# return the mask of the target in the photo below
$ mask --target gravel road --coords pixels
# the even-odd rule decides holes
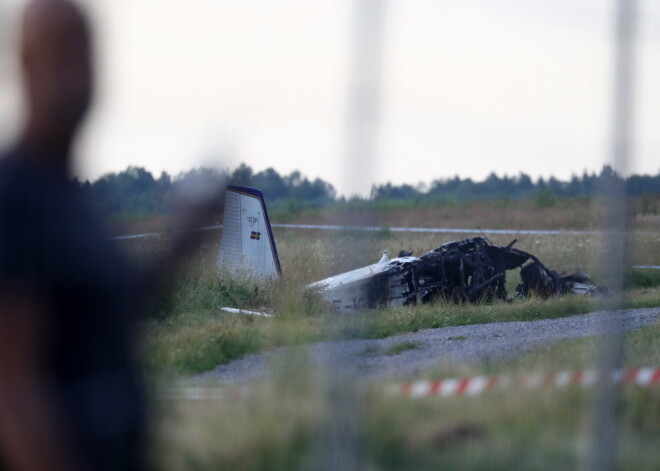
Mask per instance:
[[[525,354],[540,346],[550,344],[559,340],[592,336],[611,331],[613,326],[622,331],[629,331],[656,323],[660,317],[660,308],[608,312],[599,312],[556,319],[521,322],[507,322],[431,329],[375,340],[351,340],[314,343],[295,348],[306,352],[316,368],[331,363],[365,378],[382,378],[414,374],[443,363],[469,363],[510,358]],[[261,378],[287,359],[291,349],[283,348],[271,352],[249,355],[225,365],[220,365],[213,370],[198,375],[195,379],[202,381],[242,382]],[[387,355],[388,348],[403,342],[414,342],[417,347],[394,355]]]

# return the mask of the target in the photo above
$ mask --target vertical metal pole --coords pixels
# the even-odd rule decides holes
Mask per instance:
[[[16,32],[10,21],[11,11],[17,9],[7,5],[4,0],[0,0],[0,99],[2,102],[0,105],[0,117],[4,118],[2,129],[0,129],[0,148],[4,148],[13,135],[17,130],[17,126],[9,123],[16,122],[14,104],[18,104],[18,101],[14,102],[10,97],[20,96],[20,93],[10,89],[15,87],[18,91],[18,84],[15,79],[16,74],[15,51],[11,50],[18,45],[14,37]],[[7,119],[10,115],[13,119]]]
[[[602,260],[605,284],[613,290],[615,296],[604,304],[610,309],[623,309],[623,269],[627,264],[629,223],[625,179],[630,163],[633,107],[635,0],[618,0],[616,26],[616,45],[613,122],[611,159],[614,169],[620,173],[621,178],[609,178],[602,189],[606,204],[605,230]],[[607,380],[601,387],[596,388],[591,411],[590,445],[587,460],[588,469],[595,471],[606,471],[616,469],[619,421],[617,410],[620,397],[619,388]],[[599,369],[606,374],[623,365],[623,350],[622,317],[614,317],[605,326],[597,344]]]
[[[352,42],[347,111],[345,159],[343,163],[344,191],[365,194],[370,189],[376,155],[381,78],[382,47],[386,0],[353,0],[354,12],[354,26]],[[314,469],[351,471],[361,469],[360,436],[360,397],[358,383],[360,379],[349,365],[343,365],[341,355],[332,352],[324,373],[325,419],[313,457]],[[368,216],[365,223],[371,223]]]
[[[350,190],[364,193],[369,190],[376,156],[382,75],[383,34],[387,0],[354,0],[355,14],[349,84],[348,110],[346,136],[346,152],[344,168],[344,183]]]

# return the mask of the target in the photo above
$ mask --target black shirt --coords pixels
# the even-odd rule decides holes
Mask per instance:
[[[94,469],[128,469],[139,466],[136,453],[143,426],[143,404],[140,383],[134,356],[134,338],[137,319],[132,290],[134,279],[128,266],[93,213],[78,187],[64,176],[31,166],[20,151],[13,151],[0,160],[0,295],[17,286],[28,287],[44,308],[44,318],[39,320],[47,333],[44,349],[48,375],[45,379],[51,386],[54,402],[64,406],[64,413],[82,454],[87,457]]]

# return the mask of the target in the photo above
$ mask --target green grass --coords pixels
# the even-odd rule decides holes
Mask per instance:
[[[556,297],[548,300],[530,299],[479,305],[458,304],[442,302],[396,309],[369,311],[352,315],[335,315],[327,313],[317,297],[302,290],[307,283],[377,261],[385,249],[394,254],[403,248],[419,254],[458,237],[454,235],[382,233],[331,232],[323,233],[292,231],[276,232],[284,273],[281,279],[259,285],[218,272],[215,264],[220,233],[208,233],[199,251],[189,259],[184,269],[169,278],[161,295],[151,306],[149,321],[144,326],[145,339],[143,350],[148,370],[173,374],[194,374],[249,354],[302,343],[334,339],[381,338],[421,329],[504,321],[517,321],[559,317],[593,311],[599,306],[589,299],[575,296]],[[548,267],[583,266],[598,280],[597,255],[602,248],[600,240],[594,236],[570,235],[559,236],[520,236],[516,247],[535,253]],[[659,272],[634,270],[627,275],[628,307],[660,307],[660,291],[657,287]],[[167,237],[120,242],[139,263],[159,263],[170,242]],[[659,240],[655,234],[640,233],[634,237],[634,263],[660,264]],[[265,319],[224,313],[219,309],[225,306],[275,313],[277,317]],[[513,270],[507,277],[509,292],[515,288],[518,276]],[[510,242],[510,236],[492,237],[494,243],[504,245]]]
[[[365,414],[372,455],[378,469],[572,469],[580,467],[588,438],[588,420],[592,398],[591,391],[576,387],[561,390],[508,391],[504,393],[488,393],[477,398],[429,399],[414,400],[384,396],[374,393],[368,403],[371,409]],[[660,449],[653,445],[660,437],[660,390],[656,387],[644,388],[624,386],[619,408],[621,420],[619,469],[654,469],[660,461]],[[533,353],[513,360],[469,366],[442,366],[424,378],[439,378],[485,374],[514,374],[528,372],[546,372],[593,367],[596,342],[593,338],[567,340],[537,349]],[[625,335],[624,346],[626,367],[660,366],[660,323]]]
[[[397,343],[390,346],[385,350],[385,355],[391,356],[400,354],[405,351],[418,348],[418,344],[414,342],[408,341]]]
[[[502,394],[473,399],[469,398],[448,401],[430,400],[413,403],[406,399],[375,398],[369,402],[370,410],[365,413],[369,455],[375,469],[387,470],[402,469],[434,470],[439,469],[500,470],[518,469],[531,470],[578,469],[583,462],[589,442],[588,423],[590,396],[588,391],[570,389],[566,391]],[[654,469],[660,458],[660,452],[655,444],[660,437],[657,425],[640,415],[640,409],[646,408],[651,415],[659,412],[657,391],[626,388],[621,403],[622,421],[618,469]]]
[[[626,288],[645,288],[660,287],[660,270],[644,269],[638,269],[636,270],[629,270],[624,273],[624,284]]]
[[[192,469],[196,470],[227,469],[247,470],[314,469],[332,452],[325,430],[329,423],[338,428],[336,433],[345,435],[353,424],[358,453],[359,469],[390,470],[411,469],[534,470],[575,469],[581,467],[589,441],[589,417],[592,398],[591,390],[574,387],[558,390],[510,390],[485,394],[477,397],[412,399],[387,395],[381,384],[373,384],[365,389],[350,389],[349,397],[338,403],[323,386],[323,373],[311,368],[304,354],[291,353],[285,369],[275,369],[275,378],[254,384],[255,395],[237,400],[168,403],[158,424],[152,452],[155,469]],[[657,446],[660,436],[660,391],[657,387],[645,389],[629,385],[623,388],[619,408],[621,420],[618,469],[655,469],[660,459],[660,450]],[[586,368],[593,365],[594,339],[573,339],[540,348],[526,356],[505,362],[470,365],[444,365],[424,374],[422,378],[469,376],[477,374],[504,374]],[[624,343],[626,367],[660,365],[660,323],[628,334]],[[352,411],[352,422],[334,421],[327,419],[346,409]]]
[[[598,305],[592,300],[577,296],[566,296],[546,300],[534,298],[514,303],[499,302],[492,304],[476,305],[439,302],[433,304],[395,309],[368,311],[351,315],[319,314],[313,315],[294,310],[284,310],[272,318],[261,318],[223,313],[219,311],[195,311],[160,321],[152,321],[145,329],[147,340],[145,350],[146,364],[150,370],[178,374],[192,374],[201,372],[245,355],[284,346],[325,340],[382,338],[422,329],[496,322],[519,321],[561,317],[594,311]],[[660,305],[660,289],[636,290],[628,302],[628,307],[647,307]]]
[[[311,367],[302,349],[289,348],[282,368],[274,368],[274,377],[253,384],[254,394],[246,398],[214,401],[160,403],[152,445],[153,469],[170,470],[234,469],[239,470],[317,469],[329,451],[327,436],[345,436],[346,414],[355,423],[359,468],[376,470],[487,469],[574,469],[581,466],[587,439],[590,392],[577,388],[551,392],[544,391],[495,393],[473,398],[411,400],[384,395],[382,384],[356,389],[351,383],[341,383],[347,397],[338,398],[327,385],[343,381],[335,375]],[[376,261],[385,249],[394,254],[403,248],[420,254],[458,236],[375,234],[343,232],[322,234],[281,231],[276,234],[285,277],[274,282],[257,285],[216,272],[217,233],[189,261],[185,270],[172,277],[163,295],[152,307],[149,321],[144,324],[144,359],[152,375],[191,375],[251,353],[322,340],[383,338],[420,329],[493,322],[535,320],[590,312],[603,307],[595,300],[574,296],[475,305],[438,302],[425,305],[341,315],[325,312],[318,298],[301,290],[306,283]],[[660,396],[658,390],[627,387],[622,399],[621,469],[653,469],[660,460],[657,444],[660,440]],[[563,341],[516,360],[469,365],[440,364],[422,377],[435,378],[580,368],[593,365],[593,344],[590,339]],[[598,281],[598,254],[603,247],[596,236],[521,236],[517,247],[537,254],[549,267],[580,265]],[[657,325],[626,336],[627,366],[660,365],[660,329]],[[632,272],[627,278],[626,307],[660,307],[660,290],[654,274]],[[656,234],[637,234],[634,239],[634,264],[660,264],[659,240]],[[158,261],[166,239],[125,243],[136,257]],[[226,306],[276,313],[272,319],[228,314],[219,309]],[[393,339],[392,354],[404,352],[412,346]],[[510,237],[493,237],[494,243],[508,244]],[[516,273],[510,273],[508,289],[515,285]],[[560,203],[550,210],[562,210]]]

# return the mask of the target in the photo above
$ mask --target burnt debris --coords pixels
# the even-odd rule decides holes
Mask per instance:
[[[607,293],[607,289],[594,285],[586,273],[579,272],[569,275],[561,274],[549,269],[534,255],[514,248],[515,240],[506,246],[496,246],[480,236],[459,241],[447,243],[419,257],[407,257],[391,260],[392,268],[386,272],[387,281],[381,302],[394,306],[423,303],[439,298],[469,302],[491,301],[495,299],[510,299],[506,290],[506,271],[522,267],[520,274],[522,283],[517,287],[513,297],[521,297],[533,294],[544,297],[567,293],[574,293],[592,295]]]

